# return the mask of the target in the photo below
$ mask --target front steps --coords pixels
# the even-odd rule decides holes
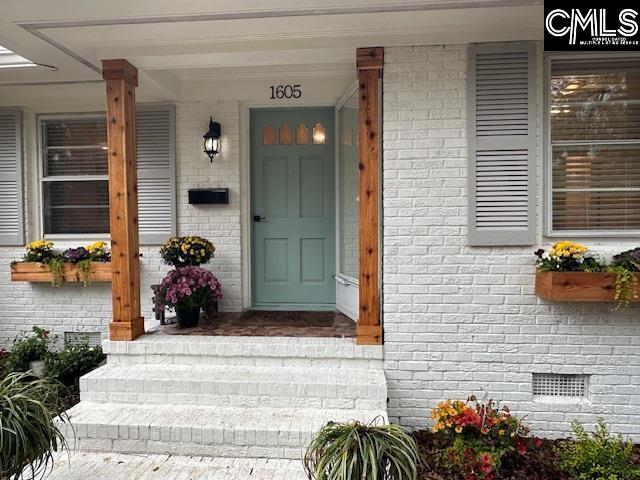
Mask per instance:
[[[194,455],[207,457],[261,459],[300,459],[311,436],[327,421],[346,421],[354,419],[368,422],[380,416],[386,419],[386,383],[382,367],[382,350],[380,346],[357,346],[352,339],[261,337],[203,337],[146,335],[133,342],[103,342],[108,364],[81,378],[81,403],[68,411],[73,428],[65,426],[67,435],[80,450],[142,454]]]

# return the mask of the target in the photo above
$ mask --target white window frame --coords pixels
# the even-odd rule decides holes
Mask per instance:
[[[73,119],[96,118],[106,118],[106,112],[81,112],[41,114],[37,115],[36,119],[38,163],[38,210],[39,228],[41,233],[41,237],[51,240],[99,240],[110,241],[110,232],[98,233],[56,234],[45,234],[44,215],[44,183],[52,180],[46,180],[47,176],[44,175],[46,156],[46,147],[44,143],[42,128],[42,122],[48,119]],[[108,174],[104,175],[55,176],[51,177],[56,181],[74,181],[109,180]]]
[[[543,86],[543,140],[543,154],[544,166],[543,170],[544,186],[544,233],[546,237],[557,238],[566,238],[570,237],[579,238],[640,238],[640,230],[596,230],[592,231],[580,230],[553,230],[553,187],[552,178],[553,174],[552,159],[550,104],[551,65],[553,60],[572,59],[604,59],[608,60],[636,58],[640,61],[640,54],[622,52],[590,53],[582,54],[546,54],[544,61]]]

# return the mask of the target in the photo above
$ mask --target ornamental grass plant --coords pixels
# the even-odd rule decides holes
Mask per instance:
[[[58,415],[58,388],[55,382],[45,379],[36,379],[26,373],[11,373],[0,380],[0,477],[4,479],[16,478],[26,478],[33,479],[45,477],[52,467],[54,453],[69,448],[56,422],[66,422],[68,417],[63,413],[55,420]],[[24,477],[19,476],[24,470]]]
[[[304,456],[304,467],[309,479],[324,480],[415,480],[417,476],[417,466],[419,457],[415,441],[402,427],[391,424],[380,424],[379,420],[367,425],[356,421],[345,423],[329,422],[315,435]]]

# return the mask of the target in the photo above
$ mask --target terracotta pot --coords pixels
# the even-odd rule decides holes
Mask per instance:
[[[200,313],[200,308],[175,308],[179,328],[191,328],[197,326],[199,321]]]

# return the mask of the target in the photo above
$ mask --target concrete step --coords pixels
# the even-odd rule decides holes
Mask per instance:
[[[158,455],[121,454],[72,451],[69,458],[65,452],[56,455],[53,469],[46,480],[277,480],[303,480],[307,478],[300,460],[286,460],[251,458],[225,458],[193,457]]]
[[[158,405],[143,404],[99,403],[83,401],[68,411],[71,423],[61,426],[68,441],[80,450],[126,453],[188,455],[215,457],[240,457],[290,459],[300,459],[309,440],[318,429],[328,421],[347,421],[353,419],[368,422],[380,416],[386,419],[386,410],[353,410],[298,408],[278,408],[208,407],[176,404]]]
[[[129,365],[142,363],[150,364],[219,365],[256,366],[281,366],[315,368],[319,367],[342,368],[383,368],[382,345],[356,345],[353,339],[298,337],[244,337],[167,335],[149,334],[132,341],[103,341],[103,349],[108,355],[108,363]]]
[[[138,364],[128,365],[110,363],[83,376],[80,381],[81,400],[100,403],[109,402],[160,404],[186,404],[212,406],[273,407],[299,407],[373,410],[386,408],[387,395],[386,380],[382,369],[315,368],[238,366],[228,365],[178,365]]]

